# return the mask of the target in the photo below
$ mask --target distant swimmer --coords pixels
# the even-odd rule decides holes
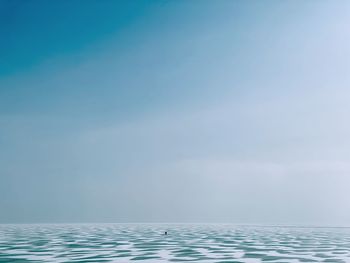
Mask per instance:
[[[167,235],[167,231],[166,232],[165,230],[164,235]]]

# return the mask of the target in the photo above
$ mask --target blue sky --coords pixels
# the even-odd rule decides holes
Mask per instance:
[[[349,195],[345,186],[350,183],[349,106],[350,33],[348,29],[350,5],[347,1],[86,1],[8,1],[0,0],[0,202],[0,222],[210,222],[350,225]]]

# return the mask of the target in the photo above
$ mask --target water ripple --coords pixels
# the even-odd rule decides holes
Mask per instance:
[[[223,225],[128,224],[73,224],[69,225],[0,225],[0,262],[118,262],[208,262],[225,263],[234,262],[238,263],[281,262],[339,262],[350,263],[350,230],[345,228],[313,228],[281,227],[262,227]],[[164,235],[164,231],[168,231],[168,235]]]

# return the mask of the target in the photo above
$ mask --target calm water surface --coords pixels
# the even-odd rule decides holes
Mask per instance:
[[[344,228],[308,228],[286,227],[262,227],[223,225],[192,225],[158,224],[73,224],[71,225],[0,225],[0,262],[135,262],[226,262],[344,262],[350,262],[350,229]],[[163,235],[164,231],[168,231],[168,235]]]

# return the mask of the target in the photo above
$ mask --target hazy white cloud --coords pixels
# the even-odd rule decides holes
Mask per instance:
[[[350,35],[347,29],[349,5],[345,1],[341,7],[330,2],[297,4],[281,3],[268,7],[259,3],[238,9],[229,2],[219,6],[211,4],[191,9],[189,2],[175,10],[165,3],[165,11],[145,17],[122,32],[75,54],[67,54],[50,59],[38,66],[1,79],[0,100],[0,210],[5,212],[6,220],[26,218],[34,221],[42,216],[48,221],[221,221],[247,223],[285,223],[348,224],[350,220],[349,194],[350,162],[349,120],[350,82]]]

